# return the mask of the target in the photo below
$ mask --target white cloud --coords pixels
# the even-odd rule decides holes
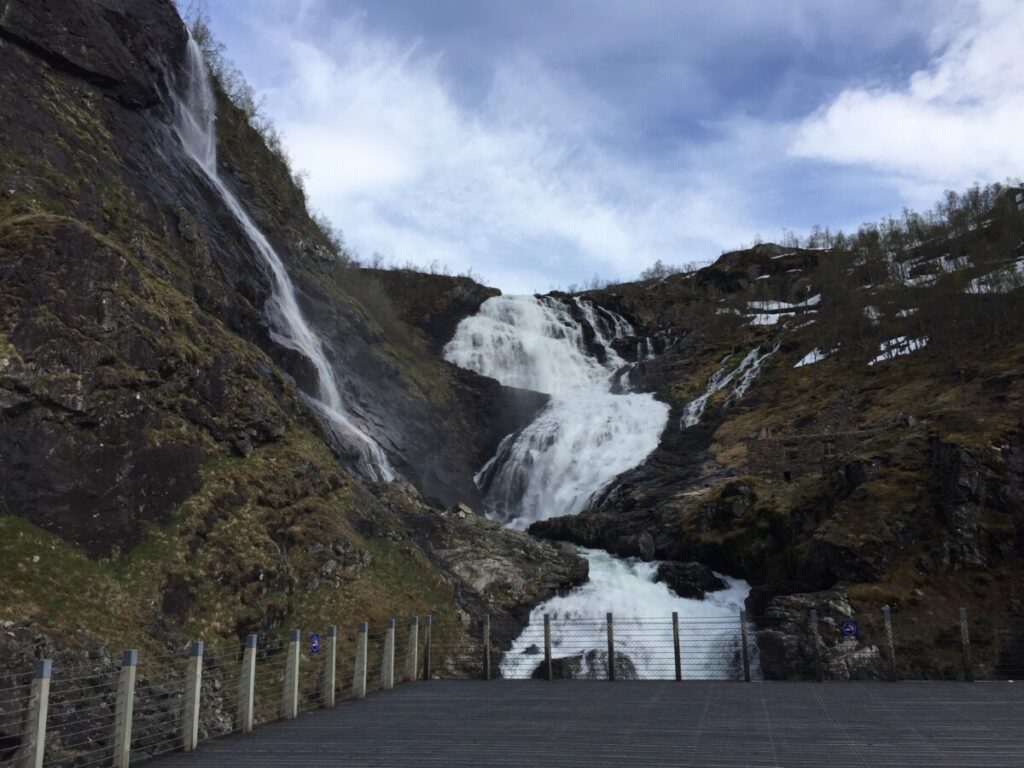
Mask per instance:
[[[398,260],[425,264],[435,260],[458,271],[470,268],[509,291],[543,290],[597,274],[627,279],[657,259],[672,263],[716,256],[719,251],[751,236],[742,198],[729,175],[736,152],[681,154],[657,166],[615,152],[602,139],[619,131],[615,108],[524,55],[496,64],[488,97],[472,109],[458,103],[443,76],[439,58],[372,37],[358,18],[339,24],[324,47],[289,37],[273,47],[286,58],[281,85],[266,93],[268,111],[279,126],[296,165],[309,171],[308,188],[312,202],[343,227],[347,238],[364,256],[376,250]],[[713,170],[707,166],[717,156],[724,166]]]
[[[859,87],[846,90],[801,123],[789,152],[794,156],[876,168],[892,177],[914,204],[929,204],[943,188],[961,188],[975,181],[995,181],[1024,173],[1024,142],[1020,141],[1024,113],[1024,4],[1016,0],[986,0],[958,8],[948,21],[932,30],[931,41],[936,53],[929,67],[915,73],[900,87]]]

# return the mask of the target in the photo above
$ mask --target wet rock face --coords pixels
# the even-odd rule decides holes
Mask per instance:
[[[556,657],[556,652],[553,648],[553,655],[551,667],[552,679],[558,680],[569,679],[608,680],[608,652],[595,649],[569,656]],[[638,680],[638,674],[635,666],[630,657],[616,650],[615,655],[615,680]],[[546,679],[547,673],[546,666],[541,655],[541,661],[531,674],[531,679]]]
[[[179,441],[153,443],[146,439],[146,431],[158,428],[162,420],[152,410],[153,399],[182,394],[203,378],[183,369],[172,345],[161,345],[155,308],[135,304],[128,295],[146,295],[139,274],[123,257],[80,226],[57,223],[47,235],[36,230],[18,259],[3,264],[6,306],[2,311],[14,349],[0,366],[0,390],[6,403],[0,423],[0,497],[7,508],[95,554],[107,554],[114,545],[129,546],[140,539],[144,522],[167,522],[174,508],[199,488],[198,470],[205,457],[199,446]],[[48,301],[49,312],[32,312],[37,303],[64,294],[66,301]]]
[[[680,597],[695,599],[703,599],[706,593],[724,589],[728,586],[706,566],[696,562],[664,562],[659,565],[656,576],[657,581],[663,582]]]
[[[754,618],[759,661],[765,680],[814,680],[820,675],[827,680],[887,679],[886,651],[880,637],[873,642],[864,642],[858,639],[841,639],[839,630],[841,621],[855,618],[855,612],[846,595],[840,589],[824,592],[772,596]],[[811,609],[817,610],[819,620],[816,625],[810,622]]]
[[[0,5],[0,36],[25,47],[43,58],[52,66],[102,86],[128,107],[151,107],[157,105],[166,91],[165,71],[169,63],[180,60],[187,39],[170,0],[49,0],[42,2],[27,0],[1,0]]]

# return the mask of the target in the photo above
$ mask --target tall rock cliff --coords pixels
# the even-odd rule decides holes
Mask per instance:
[[[170,0],[0,0],[0,481],[0,617],[68,641],[80,628],[98,643],[163,647],[191,636],[232,636],[280,629],[286,622],[318,627],[343,615],[381,621],[389,616],[435,611],[450,618],[460,606],[514,612],[585,576],[585,566],[572,555],[471,518],[443,516],[444,506],[479,503],[472,476],[501,439],[543,404],[543,399],[457,369],[434,354],[438,338],[494,292],[467,279],[417,276],[413,287],[353,266],[311,216],[287,166],[221,91],[217,89],[218,174],[280,257],[294,283],[299,306],[329,353],[347,414],[384,448],[403,481],[385,487],[362,477],[345,444],[333,439],[309,404],[317,383],[309,361],[275,335],[268,308],[272,278],[236,215],[185,151],[174,130],[175,96],[183,87],[188,33]],[[479,542],[466,558],[501,565],[489,581],[468,583],[447,556],[452,540]]]

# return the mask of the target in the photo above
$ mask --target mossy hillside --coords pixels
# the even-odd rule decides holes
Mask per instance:
[[[57,537],[13,516],[0,518],[0,560],[13,566],[4,584],[0,618],[29,621],[50,635],[71,638],[81,629],[80,643],[139,648],[158,655],[190,638],[232,641],[251,631],[277,636],[293,626],[318,629],[333,623],[350,629],[354,622],[367,620],[378,629],[389,618],[433,613],[452,620],[452,589],[414,546],[403,538],[396,524],[390,536],[368,540],[353,529],[368,517],[385,515],[373,498],[334,471],[334,461],[317,438],[309,434],[303,439],[287,439],[260,449],[248,458],[226,458],[204,466],[204,489],[186,501],[172,525],[148,527],[142,543],[125,553],[94,560]],[[338,568],[329,581],[320,575],[327,557],[311,547],[340,540],[371,553],[369,565],[347,573]],[[168,584],[187,593],[187,607],[181,614],[169,601]]]

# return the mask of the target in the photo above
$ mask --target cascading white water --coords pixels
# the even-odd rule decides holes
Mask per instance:
[[[512,526],[524,528],[536,520],[582,511],[589,499],[620,474],[640,464],[656,447],[668,417],[668,406],[648,394],[612,394],[613,381],[623,361],[611,346],[606,332],[618,337],[633,332],[625,320],[602,309],[609,321],[602,323],[594,306],[577,300],[579,307],[605,351],[605,364],[587,354],[582,327],[573,317],[568,306],[557,299],[526,296],[488,298],[475,316],[463,320],[445,350],[446,360],[494,378],[506,385],[551,394],[551,401],[538,417],[520,432],[503,441],[496,456],[477,476],[492,515]]]
[[[320,339],[306,320],[298,304],[294,286],[280,257],[218,174],[216,150],[216,102],[210,76],[200,47],[190,35],[187,47],[185,67],[185,80],[175,99],[176,113],[174,127],[183,147],[203,172],[246,234],[267,269],[271,282],[272,292],[265,308],[270,323],[271,335],[275,342],[299,352],[311,362],[317,372],[318,392],[304,394],[338,439],[357,450],[361,456],[360,466],[374,479],[393,480],[394,473],[382,448],[346,412],[334,372],[326,356]]]
[[[604,349],[605,364],[587,353],[584,331],[566,303],[551,297],[512,296],[488,299],[475,316],[462,321],[445,350],[447,360],[510,385],[551,394],[549,405],[525,429],[507,437],[477,477],[490,514],[512,527],[525,528],[533,521],[578,512],[618,475],[640,464],[655,450],[668,419],[668,406],[647,394],[616,394],[613,390],[627,367],[610,342],[635,333],[628,322],[614,313],[576,298],[577,309]],[[580,550],[590,563],[590,581],[569,593],[535,607],[526,630],[504,656],[501,668],[504,677],[528,677],[538,663],[529,639],[545,613],[568,619],[601,619],[609,609],[621,616],[717,616],[736,615],[750,587],[741,581],[728,579],[729,589],[701,601],[679,598],[655,580],[657,564],[617,558],[599,550]],[[617,649],[629,656],[639,676],[657,676],[657,659],[664,654],[666,639],[649,633],[625,633]],[[584,620],[563,636],[555,630],[556,656],[569,656],[593,650],[596,658],[604,658],[604,629],[590,622],[590,633]],[[727,639],[704,635],[697,652],[720,660]],[[708,661],[708,676],[722,665]]]
[[[678,613],[684,632],[700,637],[686,637],[686,675],[727,678],[733,673],[732,663],[738,640],[734,621],[742,607],[750,588],[744,581],[722,576],[728,588],[707,595],[704,600],[680,598],[655,579],[658,563],[615,557],[603,551],[580,549],[588,559],[590,570],[588,582],[567,595],[555,597],[532,610],[528,626],[543,627],[545,613],[551,618],[552,657],[584,657],[588,651],[597,650],[595,668],[582,670],[582,677],[603,677],[607,671],[606,628],[602,620],[608,611],[621,620],[615,626],[616,655],[622,654],[629,658],[639,679],[663,679],[674,674],[671,627],[671,614]],[[505,678],[529,678],[538,665],[537,634],[535,630],[522,633],[503,658],[501,670]],[[648,619],[642,623],[629,623],[631,616]],[[699,623],[689,624],[688,619],[700,618]]]

